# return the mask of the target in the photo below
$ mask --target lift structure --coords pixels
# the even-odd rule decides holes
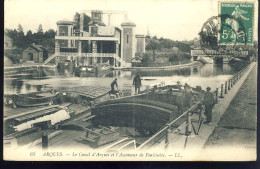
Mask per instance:
[[[103,14],[106,14],[108,17],[108,26],[112,25],[111,24],[111,15],[115,14],[119,14],[124,15],[125,20],[127,20],[127,13],[128,15],[127,11],[123,11],[111,10],[101,10],[99,11]],[[80,12],[84,13],[91,13],[97,11],[95,10],[84,10]]]

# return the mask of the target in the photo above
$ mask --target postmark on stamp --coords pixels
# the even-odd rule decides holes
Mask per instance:
[[[254,3],[248,2],[234,2],[236,1],[231,2],[223,1],[224,2],[219,2],[219,15],[221,15],[219,22],[219,26],[222,28],[219,30],[218,39],[218,43],[221,44],[252,44],[253,42],[254,14]]]

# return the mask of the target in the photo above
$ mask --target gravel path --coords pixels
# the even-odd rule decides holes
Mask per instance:
[[[257,134],[256,130],[257,126],[257,65],[252,70],[242,86],[230,104],[228,108],[222,117],[217,126],[209,138],[205,145],[205,148],[209,148],[221,146],[238,146],[248,148],[256,148],[256,140]]]

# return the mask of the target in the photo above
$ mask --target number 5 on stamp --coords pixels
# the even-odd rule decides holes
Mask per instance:
[[[253,44],[253,39],[254,17],[254,3],[248,2],[228,2],[222,1],[224,2],[219,2],[219,11],[221,16],[219,24],[220,22],[219,39],[219,44]]]

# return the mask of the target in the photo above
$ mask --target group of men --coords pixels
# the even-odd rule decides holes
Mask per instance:
[[[208,87],[206,89],[206,93],[205,91],[203,99],[203,103],[205,106],[205,111],[206,121],[203,123],[210,125],[211,125],[212,119],[212,110],[215,104],[215,101],[213,93],[211,91],[210,93],[211,89],[212,88]],[[185,107],[187,108],[191,107],[193,103],[192,100],[192,92],[190,87],[186,82],[184,86],[183,102]],[[135,85],[135,94],[140,94],[140,89],[141,85],[142,85],[140,76],[138,74],[134,77],[133,82],[134,87]],[[113,82],[111,84],[111,94],[115,94],[118,93],[118,89],[117,78],[115,78]],[[117,87],[117,91],[115,90],[115,86]]]
[[[205,111],[206,121],[203,123],[210,125],[211,125],[212,119],[212,110],[215,104],[215,99],[213,94],[211,91],[210,93],[211,89],[212,88],[208,87],[207,86],[206,91],[204,94],[203,100],[203,104],[205,107]],[[186,82],[184,86],[183,101],[183,107],[181,111],[183,111],[183,108],[185,108],[187,109],[191,107],[193,103],[192,99],[193,97],[192,92],[190,87]]]
[[[135,94],[140,94],[140,88],[142,84],[141,81],[140,75],[137,74],[134,78],[133,80],[133,84],[135,87]],[[113,94],[116,94],[118,92],[118,88],[117,79],[116,77],[113,82],[111,84],[111,92],[109,93]],[[115,90],[115,86],[117,87],[117,91]]]

